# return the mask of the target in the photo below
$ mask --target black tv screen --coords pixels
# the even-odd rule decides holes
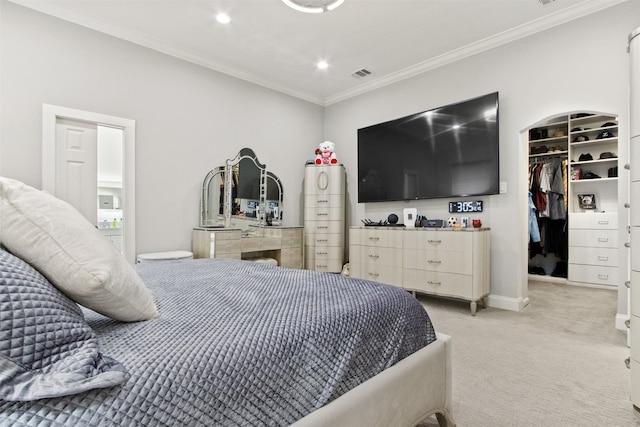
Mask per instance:
[[[499,145],[498,92],[359,129],[358,134],[358,203],[487,195],[499,193]]]

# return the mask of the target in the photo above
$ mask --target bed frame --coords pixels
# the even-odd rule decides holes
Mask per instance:
[[[311,413],[293,424],[293,427],[315,427],[333,425],[366,426],[414,426],[435,413],[440,426],[454,427],[455,423],[452,414],[452,394],[451,337],[445,334],[437,333],[437,340],[419,351],[406,358],[321,408]]]

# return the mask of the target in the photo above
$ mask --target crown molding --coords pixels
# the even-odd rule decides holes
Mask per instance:
[[[185,49],[159,39],[137,32],[124,29],[118,26],[71,11],[44,0],[6,0],[8,1],[33,10],[115,37],[168,55],[248,82],[322,106],[325,102],[322,97],[308,92],[299,90],[265,79],[260,76],[222,62],[218,62],[196,52]]]
[[[325,107],[421,74],[537,33],[625,2],[630,0],[589,0],[561,10],[555,13],[473,43],[368,82],[351,89],[324,97],[305,91],[298,90],[291,87],[279,84],[243,69],[210,59],[196,52],[187,50],[161,40],[132,31],[65,9],[45,0],[6,0],[11,2],[114,37],[125,40],[242,80]]]
[[[328,106],[371,91],[441,67],[480,53],[509,43],[585,16],[630,0],[591,0],[559,11],[551,15],[546,16],[487,38],[480,40],[438,56],[368,82],[351,89],[329,96],[325,98],[324,106]]]

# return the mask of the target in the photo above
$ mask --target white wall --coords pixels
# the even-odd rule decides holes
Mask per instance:
[[[415,201],[404,203],[379,203],[357,204],[357,128],[496,91],[500,92],[500,180],[507,183],[507,193],[483,198],[485,205],[484,213],[476,216],[492,229],[491,305],[513,309],[523,304],[527,299],[526,272],[526,258],[527,238],[524,226],[526,219],[526,173],[525,152],[520,138],[521,132],[544,118],[560,113],[578,110],[592,110],[620,114],[621,165],[625,163],[628,116],[627,86],[628,74],[627,35],[640,24],[640,2],[632,1],[497,48],[343,102],[327,107],[325,113],[325,138],[337,142],[337,150],[347,169],[349,211],[346,216],[351,225],[359,225],[362,218],[385,219],[390,212],[401,214],[403,207],[415,207],[430,218],[449,218],[447,200]],[[618,313],[626,313],[626,291],[619,301]]]
[[[323,139],[323,108],[97,32],[0,0],[0,127],[0,173],[41,189],[41,128],[43,103],[136,120],[136,253],[170,250],[190,250],[191,229],[198,224],[200,188],[207,171],[233,157],[241,147],[251,147],[266,166],[282,179],[285,196],[284,218],[287,225],[301,224],[301,187],[305,160],[312,157],[315,148]]]

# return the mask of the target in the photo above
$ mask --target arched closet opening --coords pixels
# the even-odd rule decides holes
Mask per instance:
[[[627,225],[620,220],[619,209],[618,118],[616,114],[588,111],[578,111],[553,116],[537,123],[527,130],[528,168],[528,209],[527,213],[528,233],[528,279],[611,289],[616,291],[621,280],[626,280],[620,272],[621,260],[619,230]]]

